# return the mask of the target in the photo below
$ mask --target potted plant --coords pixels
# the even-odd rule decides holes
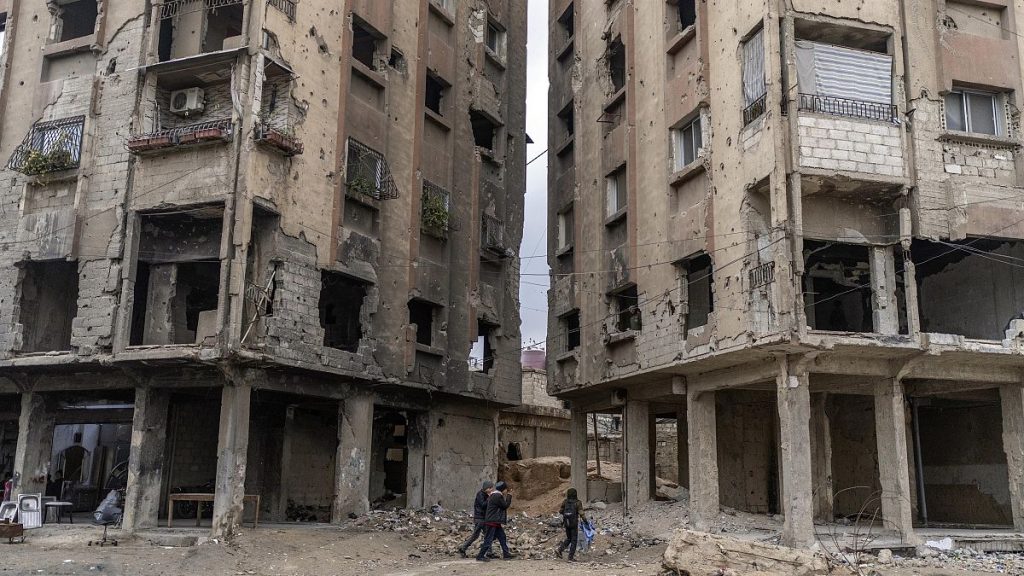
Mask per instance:
[[[439,238],[446,238],[449,222],[449,212],[444,197],[439,194],[424,194],[422,208],[422,223],[425,231]]]

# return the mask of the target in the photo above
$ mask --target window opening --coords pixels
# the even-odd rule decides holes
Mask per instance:
[[[322,270],[322,280],[320,296],[318,305],[320,325],[324,330],[323,346],[351,352],[357,352],[362,335],[361,313],[366,295],[366,285],[343,274]]]

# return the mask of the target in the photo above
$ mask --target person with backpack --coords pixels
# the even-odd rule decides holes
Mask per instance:
[[[476,539],[487,531],[484,522],[489,496],[494,490],[494,483],[488,480],[483,482],[481,488],[477,493],[475,497],[473,510],[474,530],[470,537],[458,548],[458,553],[464,558],[468,557],[466,552]]]
[[[510,559],[515,557],[509,550],[503,525],[507,523],[507,511],[512,501],[512,494],[506,483],[502,481],[497,483],[494,490],[489,496],[484,520],[484,525],[487,529],[484,541],[476,558],[477,561],[486,562],[490,560],[486,555],[496,538],[503,551],[503,559]]]
[[[586,521],[583,511],[583,504],[579,501],[576,488],[569,488],[566,494],[566,498],[561,505],[559,512],[561,516],[563,526],[565,530],[566,538],[558,547],[556,554],[561,559],[567,547],[569,554],[568,561],[575,562],[575,554],[577,546],[579,525],[580,521]]]

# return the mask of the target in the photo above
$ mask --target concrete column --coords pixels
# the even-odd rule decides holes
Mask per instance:
[[[411,509],[421,509],[425,506],[424,488],[426,449],[426,432],[429,425],[429,417],[426,412],[411,413],[408,419],[406,432],[408,460],[407,475],[407,507]]]
[[[813,495],[814,503],[814,519],[823,522],[831,522],[834,518],[834,493],[832,477],[832,452],[830,426],[830,421],[826,410],[828,395],[823,393],[811,394],[811,415],[810,419],[811,431]]]
[[[651,414],[648,419],[648,467],[649,489],[648,493],[650,498],[653,498],[657,491],[657,441],[657,415]]]
[[[875,408],[876,432],[880,483],[882,490],[881,501],[882,517],[885,528],[896,529],[907,541],[916,541],[913,529],[913,501],[910,489],[910,476],[907,456],[906,423],[903,386],[899,379],[893,378],[878,382],[875,387]]]
[[[163,476],[170,393],[166,389],[138,387],[135,392],[131,442],[128,466],[128,475],[123,518],[123,526],[129,533],[139,529],[156,527],[162,498],[161,487]]]
[[[783,545],[798,547],[810,547],[815,541],[813,522],[813,507],[811,495],[813,491],[810,428],[810,399],[808,374],[804,371],[794,369],[793,363],[784,357],[779,359],[780,369],[777,379],[777,400],[779,416],[782,499],[781,506],[784,517],[782,540]]]
[[[44,396],[38,393],[28,392],[22,394],[19,427],[14,464],[14,487],[13,494],[40,494],[45,493],[47,478],[50,468],[55,416]]]
[[[623,479],[624,507],[628,510],[650,500],[650,462],[651,458],[649,442],[649,402],[627,400],[624,409],[624,454]]]
[[[883,334],[898,334],[899,330],[898,302],[896,295],[896,280],[892,247],[872,247],[870,251],[870,264],[871,274],[873,322],[874,331]]]
[[[689,455],[686,405],[684,404],[678,408],[676,414],[677,444],[677,482],[681,487],[689,488]]]
[[[291,468],[291,459],[293,440],[295,433],[295,405],[290,405],[285,408],[285,417],[281,439],[281,446],[279,466],[277,470],[267,470],[273,477],[272,483],[276,483],[277,487],[275,498],[272,506],[276,516],[282,520],[287,518],[287,504],[289,492],[288,472]]]
[[[720,508],[719,491],[715,392],[706,392],[698,394],[687,392],[687,404],[688,462],[690,513],[690,521],[695,530],[708,531],[717,523]]]
[[[214,507],[211,533],[212,537],[226,537],[242,522],[249,432],[251,385],[240,380],[224,384],[222,391],[218,444]]]
[[[571,486],[577,489],[579,499],[584,502],[588,502],[587,475],[588,453],[588,422],[587,413],[576,409],[572,409],[570,427],[570,444]]]
[[[1018,384],[1001,386],[1000,393],[1003,428],[1003,445],[1007,458],[1011,506],[1014,526],[1016,531],[1024,531],[1024,386]]]
[[[369,512],[369,496],[372,444],[373,416],[373,395],[365,394],[351,397],[341,402],[339,417],[339,437],[335,483],[335,494],[332,521],[336,523],[341,522],[351,514],[362,515]]]

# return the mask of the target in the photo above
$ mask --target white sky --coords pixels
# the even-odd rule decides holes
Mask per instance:
[[[520,287],[523,347],[535,342],[544,343],[547,331],[547,308],[548,266],[546,258],[547,236],[547,158],[543,155],[527,167],[524,232],[520,253],[521,259],[521,283]],[[528,17],[526,131],[536,144],[527,146],[527,162],[547,149],[547,124],[548,72],[547,51],[548,31],[547,24],[548,0],[529,0]]]

